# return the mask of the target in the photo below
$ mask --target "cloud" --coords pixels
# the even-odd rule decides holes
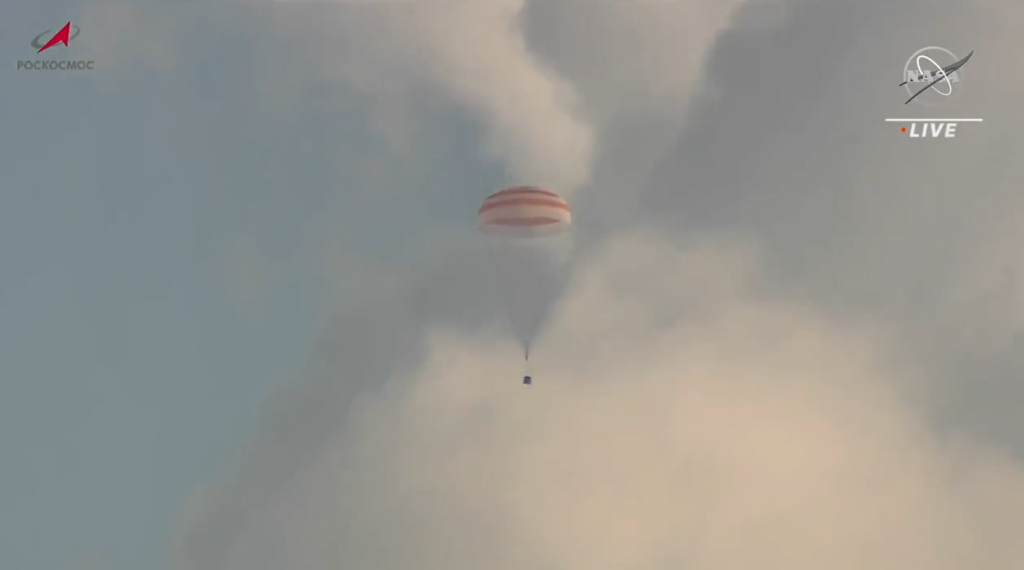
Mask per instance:
[[[954,148],[899,139],[880,120],[903,104],[883,71],[932,39],[978,47],[975,63],[1012,61],[1019,54],[991,37],[967,38],[962,31],[1010,25],[1005,12],[950,2],[950,23],[861,3],[792,3],[651,5],[633,7],[538,5],[349,6],[319,21],[337,35],[304,47],[333,55],[308,62],[363,98],[389,149],[338,171],[347,214],[329,253],[338,300],[305,367],[268,402],[264,420],[234,472],[199,498],[202,508],[184,524],[177,553],[180,570],[339,565],[354,568],[691,568],[916,566],[1009,568],[1022,554],[1009,529],[1021,527],[1022,467],[1005,441],[1016,430],[1013,392],[1020,351],[1016,245],[1020,207],[1010,168],[1019,144],[1002,130],[961,130]],[[457,193],[434,152],[450,143],[459,115],[477,120],[486,154],[505,164],[510,174],[588,187],[573,203],[584,223],[582,267],[536,358],[538,383],[528,391],[516,383],[518,351],[488,328],[495,311],[471,258],[444,229],[419,227],[402,236],[418,243],[386,256],[360,225],[410,214]],[[1021,121],[1012,106],[1018,85],[999,83],[994,62],[967,75],[990,89],[974,91],[965,100],[1006,126]],[[955,387],[983,378],[1009,378],[954,412],[945,425],[935,421]],[[694,32],[667,16],[673,12],[710,26]],[[457,191],[476,196],[483,176]],[[472,143],[458,165],[476,166]],[[281,97],[301,91],[288,83]]]
[[[758,277],[756,249],[734,241],[713,240],[681,251],[659,235],[627,235],[592,256],[552,333],[537,384],[527,389],[517,383],[506,354],[513,349],[435,328],[424,364],[394,378],[385,392],[364,395],[323,456],[258,513],[231,548],[223,568],[313,567],[462,569],[479,568],[693,568],[698,570],[747,568],[755,564],[799,569],[927,566],[941,570],[974,567],[1010,568],[1024,553],[1008,528],[1019,528],[1024,504],[1024,466],[967,438],[940,439],[892,386],[899,381],[883,357],[887,336],[880,328],[843,326],[803,308],[760,299],[751,291]],[[666,319],[665,311],[689,317]]]
[[[1023,149],[1015,133],[1024,118],[1014,104],[1024,82],[999,78],[999,71],[1022,52],[1001,34],[976,35],[970,30],[1011,28],[1018,6],[907,2],[892,10],[850,2],[794,4],[782,29],[732,30],[721,35],[709,55],[704,81],[715,89],[696,103],[689,119],[646,183],[638,186],[637,219],[675,229],[682,236],[734,226],[754,236],[764,247],[769,275],[766,288],[852,320],[868,315],[889,320],[902,330],[899,357],[912,366],[929,366],[928,381],[913,387],[916,397],[932,402],[946,421],[991,433],[989,406],[964,406],[964,401],[990,402],[1016,392],[1008,381],[991,382],[1019,368],[1019,360],[1011,356],[1021,331],[1020,255],[1016,254],[1023,202],[1014,182],[1015,156]],[[911,140],[882,119],[922,112],[906,105],[895,80],[908,55],[923,46],[937,44],[960,52],[977,51],[965,71],[964,97],[939,116],[983,116],[984,124],[962,124],[954,141]],[[1024,449],[1018,430],[1002,430],[1004,443]],[[966,397],[965,389],[989,392],[986,398]],[[744,20],[745,5],[733,19]]]
[[[335,13],[337,27],[359,51],[359,61],[346,65],[343,71],[349,81],[371,94],[395,97],[409,81],[418,82],[443,95],[481,121],[485,134],[483,156],[500,161],[507,167],[510,182],[547,184],[570,195],[589,181],[594,142],[591,127],[579,116],[577,96],[572,87],[529,51],[519,26],[523,2],[505,0],[498,2],[445,4],[443,8],[429,4],[411,6],[383,3],[371,6],[347,7]],[[377,113],[384,122],[402,105],[389,105]]]
[[[635,114],[654,115],[663,120],[682,117],[701,80],[707,52],[721,31],[732,24],[731,17],[744,2],[740,0],[726,0],[719,2],[666,2],[638,4],[610,3],[585,4],[578,2],[536,2],[528,4],[523,16],[524,29],[531,46],[583,94],[581,99],[591,121],[605,127],[610,121],[636,119]]]
[[[707,81],[707,55],[723,31],[738,26],[749,27],[751,3],[732,0],[711,2],[586,3],[578,2],[532,2],[523,13],[523,28],[530,47],[576,87],[585,117],[594,127],[598,142],[591,187],[574,205],[581,219],[587,220],[580,231],[593,235],[614,227],[628,227],[638,222],[637,196],[642,194],[655,168],[669,156],[684,124],[689,122],[699,100],[712,96],[716,87]],[[771,17],[754,18],[760,26],[780,27],[785,10],[769,10]]]

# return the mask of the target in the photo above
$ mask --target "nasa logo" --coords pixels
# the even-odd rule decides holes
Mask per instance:
[[[962,91],[963,77],[961,68],[973,54],[973,52],[962,58],[945,48],[937,46],[930,46],[916,50],[904,64],[901,86],[905,86],[909,99],[905,102],[934,107],[946,105],[960,98]]]
[[[936,46],[931,46],[920,49],[913,53],[904,65],[900,88],[904,86],[909,97],[903,105],[913,103],[932,107],[947,104],[959,98],[962,93],[963,76],[961,69],[973,55],[973,50],[961,58],[948,49]],[[982,122],[981,118],[889,118],[886,122],[896,122],[909,123],[909,129],[903,126],[900,132],[907,133],[910,138],[955,138],[957,122]]]

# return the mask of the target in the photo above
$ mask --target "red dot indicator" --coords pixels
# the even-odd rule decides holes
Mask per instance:
[[[901,132],[905,132],[904,133],[907,131],[906,127],[902,127],[904,128],[901,128]]]

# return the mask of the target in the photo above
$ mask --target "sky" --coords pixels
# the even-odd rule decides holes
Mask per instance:
[[[1013,568],[1024,555],[1024,432],[1019,424],[1024,362],[1024,204],[1017,178],[1024,82],[1012,73],[1024,50],[1013,38],[1024,7],[1010,1],[696,0],[655,2],[241,2],[14,2],[0,8],[0,567],[21,569],[131,570],[405,569],[670,570],[926,568]],[[534,386],[521,385],[522,358],[480,248],[474,214],[483,198],[506,185],[530,183],[555,189],[573,205],[575,230],[569,282],[532,353]],[[907,106],[897,79],[909,54],[933,44],[974,56],[963,70],[962,96],[942,108]],[[91,73],[16,71],[16,61],[36,58],[31,39],[72,20],[82,33],[53,55],[95,60]],[[959,123],[956,139],[912,140],[884,117],[937,115],[985,118],[983,123]]]

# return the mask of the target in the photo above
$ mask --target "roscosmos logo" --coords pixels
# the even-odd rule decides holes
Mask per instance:
[[[56,60],[31,59],[33,60],[17,60],[17,70],[46,71],[90,71],[94,69],[94,60],[76,60],[70,59]],[[51,30],[45,30],[34,37],[29,44],[35,49],[37,55],[58,46],[68,47],[70,42],[80,34],[81,29],[68,21],[60,30],[53,34]]]

